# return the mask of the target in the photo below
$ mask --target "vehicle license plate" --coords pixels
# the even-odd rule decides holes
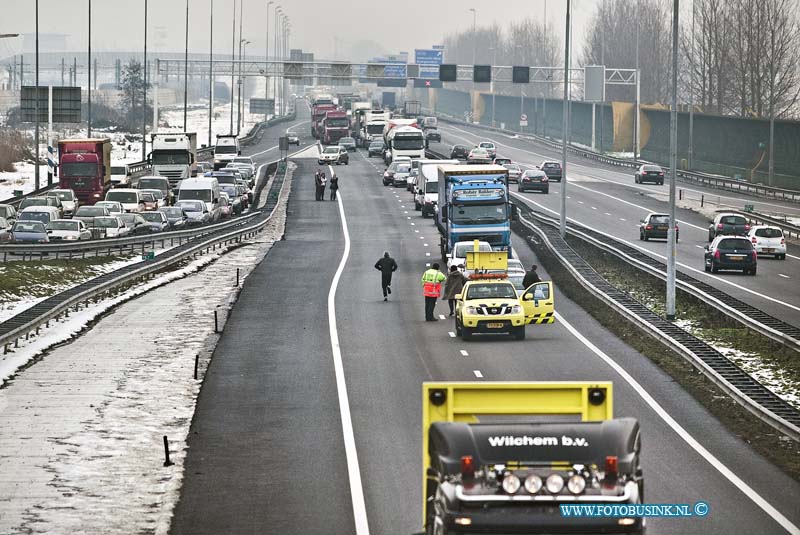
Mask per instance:
[[[666,226],[657,226],[658,230],[660,230],[664,231],[668,230],[668,227]]]
[[[772,253],[773,251],[773,249],[771,248],[765,248],[764,247],[763,252],[768,253]]]
[[[494,329],[503,328],[505,324],[501,323],[488,323],[487,326],[487,328]]]
[[[729,259],[733,261],[740,261],[744,258],[741,256],[731,256],[733,255],[729,256]]]

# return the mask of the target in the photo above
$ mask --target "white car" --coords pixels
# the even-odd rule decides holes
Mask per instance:
[[[254,162],[251,157],[247,156],[239,156],[233,159],[233,163],[239,166],[245,166],[249,169],[251,178],[255,173],[256,167]]]
[[[136,213],[144,211],[144,201],[141,195],[141,190],[126,188],[116,188],[108,191],[104,200],[109,201],[115,201],[121,204],[125,212]]]
[[[460,241],[455,244],[452,252],[448,255],[447,266],[448,273],[452,265],[455,265],[464,270],[466,266],[466,262],[467,252],[474,250],[474,241]],[[487,242],[483,241],[479,241],[479,251],[484,251],[488,252],[492,251],[491,245]]]
[[[70,217],[73,215],[79,204],[76,195],[72,189],[53,189],[46,193],[46,197],[57,197],[61,202],[63,214],[66,217]]]
[[[486,150],[491,158],[493,160],[496,156],[497,152],[496,147],[494,143],[490,141],[482,141],[478,144],[477,148],[481,148]]]
[[[94,218],[92,224],[93,228],[99,229],[95,231],[98,232],[100,237],[117,238],[126,236],[129,232],[128,228],[120,218],[116,216],[100,216]]]
[[[117,216],[126,213],[121,203],[116,201],[99,201],[93,206],[103,207],[107,208],[111,216]]]
[[[72,241],[87,240],[91,239],[91,233],[86,227],[83,221],[68,219],[57,219],[52,221],[46,226],[48,237],[51,242],[58,241]]]
[[[749,230],[748,235],[756,251],[757,255],[773,255],[777,259],[784,260],[786,256],[786,247],[785,238],[782,231],[779,227],[769,226],[754,226]]]
[[[509,273],[516,272],[522,272],[524,276],[526,271],[521,261],[515,258],[509,258],[507,261],[507,270]]]
[[[128,165],[112,165],[110,172],[112,173],[110,179],[114,187],[122,187],[129,186],[131,182],[131,172]]]

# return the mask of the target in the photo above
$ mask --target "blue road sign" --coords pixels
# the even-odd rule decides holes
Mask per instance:
[[[438,80],[439,76],[439,65],[441,65],[443,61],[443,49],[415,49],[415,61],[420,67],[419,77],[422,79],[433,79]]]

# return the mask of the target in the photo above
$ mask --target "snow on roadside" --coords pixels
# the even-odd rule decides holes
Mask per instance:
[[[28,162],[17,162],[14,164],[16,171],[10,172],[0,172],[0,201],[12,198],[15,190],[20,190],[25,194],[35,190],[35,164]],[[47,165],[40,165],[40,182],[41,186],[47,185],[48,169]]]
[[[227,311],[236,297],[236,269],[246,278],[283,234],[286,216],[286,199],[292,183],[289,175],[278,206],[268,227],[252,240],[222,256],[218,254],[206,256],[175,273],[166,274],[115,299],[72,315],[64,331],[79,331],[95,315],[132,293],[142,293],[146,287],[165,283],[165,278],[180,277],[206,264],[205,270],[155,290],[119,307],[76,340],[52,350],[0,390],[0,490],[0,511],[0,533],[96,533],[115,534],[168,532],[182,482],[187,437],[200,383],[192,378],[195,355],[201,355],[201,376],[218,336],[213,333],[213,310]],[[169,436],[172,467],[163,467],[163,435]],[[45,334],[16,351],[31,355]]]

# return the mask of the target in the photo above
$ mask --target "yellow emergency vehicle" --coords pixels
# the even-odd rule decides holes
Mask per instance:
[[[515,286],[507,279],[507,253],[503,251],[478,251],[476,245],[476,250],[468,252],[466,267],[471,274],[461,293],[456,295],[455,329],[457,334],[465,340],[470,339],[474,333],[509,333],[519,340],[525,339],[525,326],[530,323],[545,324],[554,322],[554,299],[552,281],[546,281],[533,284],[518,296]]]

